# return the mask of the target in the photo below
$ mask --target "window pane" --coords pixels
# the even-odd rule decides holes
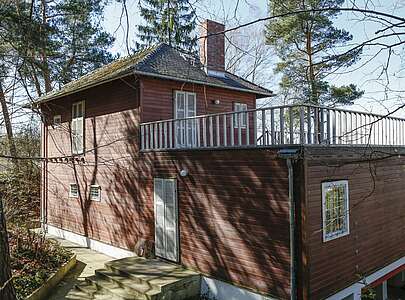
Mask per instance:
[[[348,233],[348,211],[347,202],[348,196],[347,181],[337,181],[323,184],[322,185],[323,205],[324,225],[324,235],[327,240]]]

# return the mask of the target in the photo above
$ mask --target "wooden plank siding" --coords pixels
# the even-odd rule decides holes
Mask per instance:
[[[153,220],[153,203],[142,199],[139,189],[138,171],[135,162],[138,158],[139,152],[138,146],[139,102],[139,92],[137,80],[133,77],[129,77],[122,80],[117,80],[46,104],[41,108],[49,114],[47,125],[48,133],[48,157],[55,157],[71,156],[71,146],[69,130],[72,113],[72,103],[85,100],[85,154],[79,157],[84,159],[86,163],[76,162],[74,168],[71,161],[53,162],[48,163],[48,179],[47,198],[48,224],[63,228],[126,249],[133,249],[138,237],[142,236],[153,237],[153,229],[150,225]],[[91,183],[101,185],[101,202],[89,200],[89,191]],[[75,183],[77,179],[79,184],[81,197],[77,199],[68,197],[69,183]],[[62,125],[57,128],[52,128],[51,121],[54,114],[62,114]]]
[[[160,119],[173,118],[173,90],[184,89],[197,92],[197,114],[232,111],[234,102],[247,103],[249,108],[254,108],[255,96],[251,94],[153,79],[130,77],[105,84],[41,105],[46,116],[45,125],[46,144],[44,152],[50,157],[62,157],[47,163],[47,175],[43,185],[47,211],[47,223],[121,248],[132,250],[140,239],[154,240],[153,178],[157,176],[177,177],[179,183],[181,263],[215,278],[283,299],[289,298],[289,279],[288,186],[287,169],[284,161],[276,158],[276,152],[271,150],[252,150],[139,153],[139,120],[150,121]],[[70,127],[72,103],[85,100],[85,154],[78,157],[74,164],[70,158],[62,158],[71,155]],[[89,200],[89,191],[91,183],[101,186],[101,202]],[[79,182],[80,198],[69,198],[69,183]],[[53,129],[52,120],[55,114],[62,115],[62,126]],[[190,175],[183,178],[178,175],[181,168],[188,168]],[[221,100],[218,106],[211,102],[216,99]]]
[[[158,79],[148,78],[143,78],[141,83],[143,87],[142,92],[142,110],[141,121],[144,122],[172,119],[174,118],[174,99],[175,91],[183,91],[196,93],[196,115],[202,115],[229,112],[234,111],[234,103],[242,103],[247,104],[248,109],[256,109],[256,97],[254,94],[188,83],[183,83],[170,80],[163,81]],[[255,122],[253,114],[249,114],[249,145],[255,142],[254,132]],[[230,116],[227,116],[227,145],[231,144],[230,136],[231,128]],[[223,119],[219,118],[219,131],[220,143],[223,144]],[[216,128],[216,120],[213,118],[213,134],[211,135],[215,144],[217,139]],[[242,143],[246,143],[246,130],[244,127],[241,131],[241,139]],[[234,127],[234,135],[235,143],[238,143],[238,129]],[[200,139],[203,140],[202,123],[201,126]],[[209,123],[207,119],[207,132],[209,129]],[[219,100],[219,104],[215,104],[214,100]]]
[[[178,178],[178,184],[181,264],[198,270],[210,276],[287,300],[289,293],[289,268],[290,264],[289,243],[288,173],[285,161],[276,157],[276,150],[255,150],[150,152],[142,154],[145,161],[150,161],[154,171],[150,173],[150,181],[155,177]],[[187,169],[189,174],[185,177],[178,176],[181,169]]]
[[[404,192],[405,162],[404,151],[387,148],[381,149],[352,149],[335,147],[330,149],[324,147],[314,148],[307,147],[305,152],[306,162],[305,170],[306,190],[306,211],[307,217],[305,222],[308,257],[309,299],[322,299],[360,280],[362,276],[366,276],[404,256],[405,250],[405,224],[404,220],[405,210]],[[322,237],[322,206],[321,185],[323,181],[337,180],[348,179],[349,189],[349,202],[350,234],[324,243]],[[378,150],[384,151],[379,156],[391,156],[385,159],[378,159],[369,163],[366,159],[375,150],[374,157],[378,157]],[[403,155],[397,157],[396,153]]]

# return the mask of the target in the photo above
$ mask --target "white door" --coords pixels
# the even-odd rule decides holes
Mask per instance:
[[[174,115],[175,119],[183,119],[188,117],[192,117],[196,116],[196,94],[194,93],[179,91],[175,91]],[[176,121],[175,128],[175,143],[176,147],[192,147],[196,145],[196,120],[180,120]]]
[[[155,223],[155,252],[157,256],[173,261],[179,261],[178,240],[178,219],[177,196],[177,184],[176,179],[172,179],[154,178],[154,201]]]

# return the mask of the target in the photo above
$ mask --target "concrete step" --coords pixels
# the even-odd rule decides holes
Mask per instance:
[[[76,285],[74,289],[70,291],[69,292],[65,297],[66,299],[73,300],[119,300],[118,298],[114,297],[113,297],[109,294],[100,293],[93,285],[88,282],[84,282]]]
[[[144,292],[119,284],[117,281],[121,281],[122,280],[116,277],[114,281],[112,278],[102,277],[99,272],[97,275],[85,278],[87,281],[93,284],[93,285],[97,290],[106,294],[109,294],[121,300],[156,300],[161,291],[158,290],[148,290]]]
[[[132,279],[137,286],[133,286],[135,290],[148,290],[148,289],[160,291],[162,299],[172,299],[179,300],[192,298],[199,294],[200,286],[200,275],[193,271],[186,269],[179,265],[168,263],[158,259],[148,259],[137,257],[131,257],[112,261],[105,264],[111,279],[117,281],[122,277],[126,278],[125,283],[129,284]]]
[[[101,269],[95,271],[96,276],[115,283],[121,287],[129,292],[136,293],[140,296],[145,295],[150,297],[146,299],[152,299],[154,295],[160,294],[160,289],[153,286],[146,282],[136,280],[127,274],[123,273],[113,272],[105,269]]]

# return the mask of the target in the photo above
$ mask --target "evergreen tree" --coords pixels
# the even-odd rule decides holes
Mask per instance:
[[[110,61],[114,58],[108,50],[114,39],[101,28],[100,24],[105,4],[105,0],[56,0],[50,1],[42,0],[30,1],[3,2],[0,6],[0,16],[2,23],[0,30],[0,46],[5,44],[12,49],[7,55],[13,55],[18,61],[12,64],[18,68],[18,74],[21,80],[26,83],[28,90],[33,89],[39,95],[52,90],[57,87],[81,76]],[[0,60],[7,61],[7,57],[1,57],[0,53]]]
[[[326,77],[337,70],[341,71],[358,61],[360,51],[353,52],[341,55],[345,51],[344,46],[352,40],[352,35],[347,31],[333,26],[333,21],[339,13],[335,10],[294,14],[289,16],[270,20],[266,27],[266,42],[274,49],[280,60],[276,67],[275,71],[282,74],[282,79],[280,84],[281,92],[289,100],[300,102],[333,106],[337,104],[350,104],[363,95],[363,91],[358,90],[354,84],[340,86],[336,86],[329,83]],[[269,11],[272,16],[297,11],[326,8],[340,8],[345,0],[269,0]]]
[[[195,13],[188,4],[188,0],[141,0],[139,3],[140,13],[147,24],[138,26],[138,36],[141,42],[136,44],[138,48],[146,47],[154,43],[164,42],[176,48],[189,52],[194,52],[196,45],[196,37],[193,37],[193,32],[196,26],[196,17]]]

